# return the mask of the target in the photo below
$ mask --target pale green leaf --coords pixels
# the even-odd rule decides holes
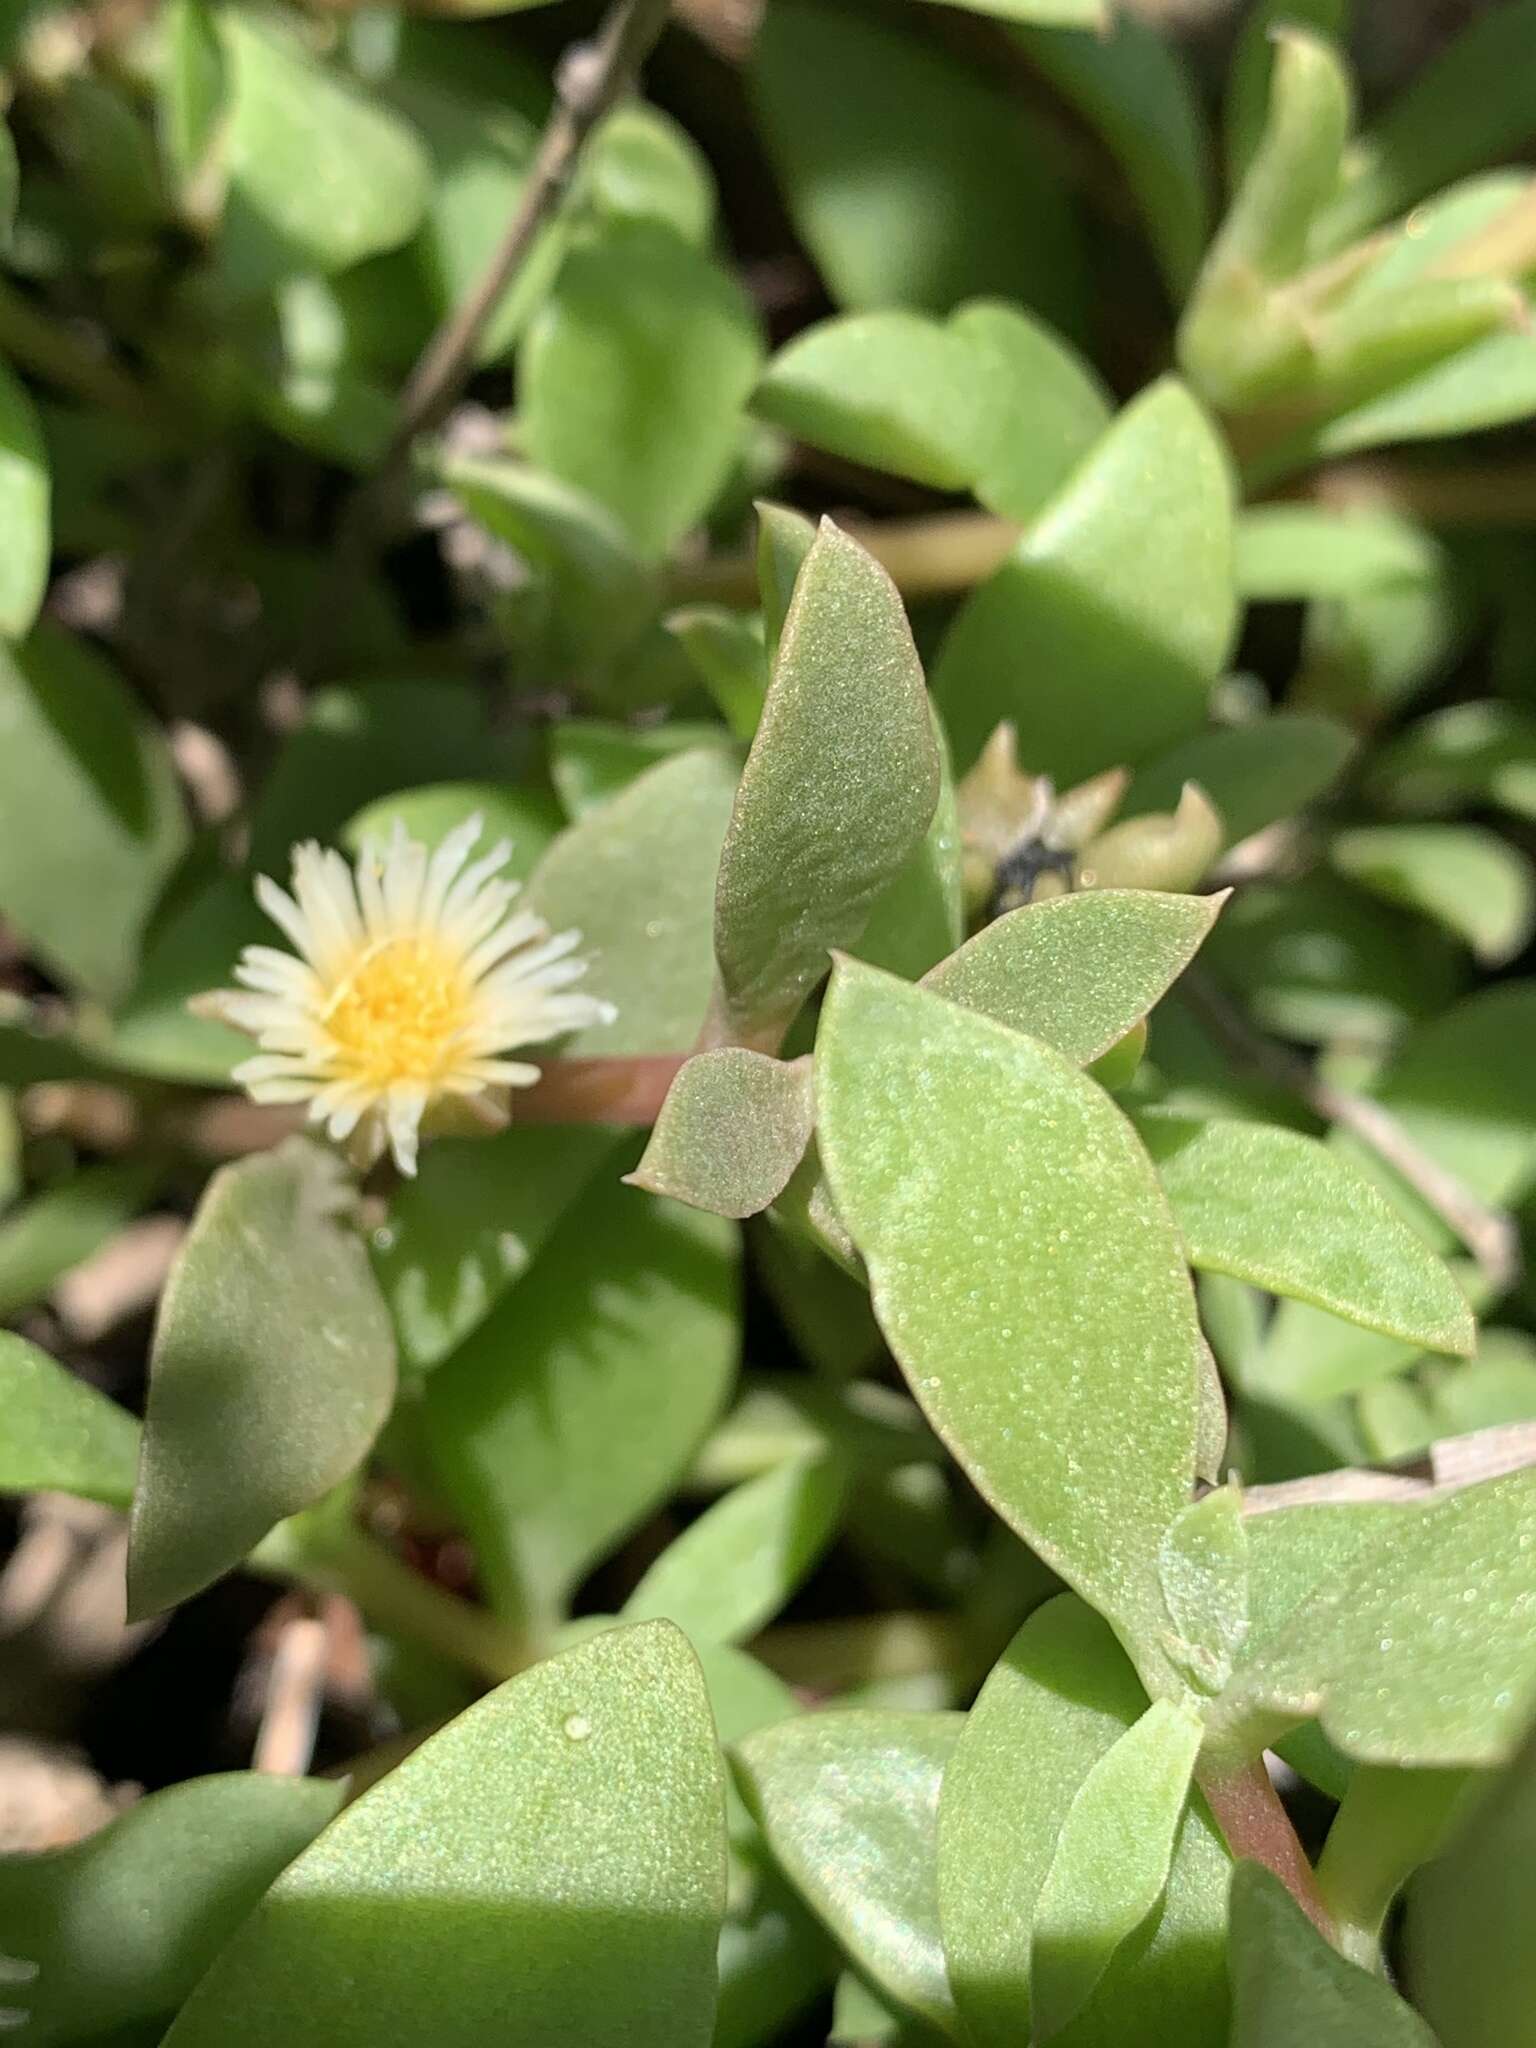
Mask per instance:
[[[908,979],[917,979],[956,950],[964,936],[963,851],[956,796],[944,734],[935,715],[932,722],[941,775],[938,801],[924,838],[876,900],[862,934],[849,949],[859,958]]]
[[[957,768],[969,767],[1000,720],[1016,724],[1021,763],[1066,785],[1107,767],[1138,762],[1202,726],[1208,693],[1228,649],[1236,614],[1232,567],[1232,485],[1225,453],[1206,419],[1182,385],[1164,379],[1123,411],[1020,542],[1013,556],[963,606],[942,647],[933,687],[953,743]],[[1156,576],[1144,574],[1149,557],[1159,564]],[[1128,672],[1138,677],[1134,692],[1124,686]]]
[[[1318,1930],[1274,1874],[1259,1864],[1244,1862],[1233,1871],[1231,1911],[1231,1970],[1234,2008],[1231,2048],[1438,2048],[1431,2031],[1382,1978],[1345,1959]]]
[[[407,241],[423,214],[430,176],[425,151],[410,125],[311,55],[296,32],[244,10],[227,10],[219,18],[229,69],[230,111],[224,146],[229,188],[222,234],[222,257],[242,284],[253,289],[300,271],[334,272]]]
[[[1388,443],[1454,437],[1525,419],[1536,412],[1536,338],[1529,332],[1529,308],[1511,331],[1497,332],[1477,340],[1397,383],[1393,388],[1346,411],[1317,432],[1309,447],[1319,455],[1338,455]]]
[[[1276,1294],[1294,1297],[1422,1349],[1467,1355],[1476,1333],[1467,1301],[1444,1265],[1379,1194],[1318,1140],[1269,1125],[1217,1118],[1203,1121],[1154,1110],[1143,1115],[1138,1127],[1156,1165],[1193,1266],[1225,1273]]]
[[[450,831],[477,814],[483,821],[481,852],[505,838],[511,845],[511,857],[501,873],[509,880],[525,881],[562,824],[559,807],[544,790],[498,782],[463,782],[426,785],[397,792],[371,801],[342,828],[339,841],[356,857],[370,840],[382,853],[399,823],[408,835],[433,850]]]
[[[585,987],[618,1007],[616,1021],[588,1026],[565,1040],[562,1051],[576,1056],[684,1052],[695,1040],[707,1008],[713,972],[714,875],[735,795],[735,765],[726,750],[698,749],[653,767],[555,839],[529,882],[526,902],[556,930],[578,928],[591,965]]]
[[[1089,2000],[1121,1944],[1157,1906],[1166,1886],[1202,1732],[1200,1720],[1184,1707],[1159,1699],[1090,1768],[1067,1809],[1035,1907],[1032,1942],[1031,1999],[1035,2040],[1055,2037]]]
[[[1164,1530],[1188,1499],[1194,1475],[1201,1342],[1188,1273],[1152,1166],[1110,1101],[1056,1050],[973,1012],[851,962],[838,967],[821,1016],[816,1077],[820,1142],[835,1204],[869,1268],[875,1312],[920,1404],[984,1496],[1041,1556],[1146,1646],[1164,1619],[1155,1558]]]
[[[757,568],[766,652],[770,666],[776,655],[800,571],[817,537],[817,523],[791,508],[763,501],[755,505],[758,518]]]
[[[944,0],[949,4],[1011,22],[1048,24],[1098,30],[1104,27],[1108,18],[1108,0]]]
[[[1053,1599],[1031,1616],[986,1681],[945,1775],[939,1829],[939,1888],[944,1941],[957,2005],[971,2037],[983,2048],[1013,2048],[1029,2034],[1031,1944],[1037,1902],[1068,1812],[1086,1778],[1146,1711],[1146,1699],[1106,1622],[1075,1598]],[[1192,1800],[1176,1841],[1165,1902],[1119,1946],[1086,2009],[1057,2037],[1064,2048],[1120,2048],[1144,2029],[1147,2014],[1176,2015],[1183,2048],[1226,2048],[1225,1930],[1229,1857],[1200,1798]]]
[[[132,1496],[137,1461],[139,1429],[135,1418],[105,1395],[19,1336],[0,1330],[0,1410],[6,1418],[0,1441],[0,1492],[62,1491],[123,1508]]]
[[[155,899],[185,845],[187,827],[166,744],[115,673],[87,646],[45,626],[20,649],[0,652],[0,911],[68,983],[107,1000],[122,993],[132,978],[141,934]]]
[[[860,546],[827,520],[800,568],[758,730],[740,783],[721,855],[716,895],[715,944],[726,1016],[736,1034],[772,1049],[826,967],[829,951],[857,941],[878,898],[919,846],[938,805],[941,773],[922,674],[900,598],[888,575]]]
[[[636,100],[612,111],[589,140],[581,169],[585,196],[598,212],[609,218],[639,218],[660,223],[700,248],[708,247],[715,214],[715,192],[708,159],[693,138],[661,108]]]
[[[1526,855],[1498,834],[1476,826],[1427,824],[1407,826],[1361,826],[1335,835],[1329,850],[1334,866],[1364,887],[1433,918],[1469,944],[1480,963],[1501,966],[1523,949],[1536,925],[1536,873]]]
[[[158,87],[157,124],[161,149],[180,195],[183,210],[195,210],[203,195],[197,190],[199,175],[205,169],[223,108],[226,86],[225,65],[214,11],[205,0],[169,0],[159,15],[162,44]]]
[[[551,1627],[586,1571],[673,1489],[726,1401],[739,1346],[734,1227],[725,1221],[644,1196],[603,1176],[567,1209],[531,1270],[427,1381],[423,1421],[434,1463],[473,1543],[488,1595],[503,1612]]]
[[[1368,784],[1372,796],[1396,811],[1427,814],[1488,803],[1526,818],[1536,817],[1536,715],[1522,707],[1494,700],[1457,703],[1418,720],[1377,750]]]
[[[533,320],[521,352],[520,427],[529,453],[538,465],[607,506],[644,557],[662,557],[704,513],[726,476],[736,446],[741,415],[759,368],[761,348],[754,311],[730,275],[670,229],[646,220],[623,220],[580,242],[568,255],[551,294]]]
[[[102,2039],[155,2039],[271,1883],[334,1815],[344,1795],[342,1784],[244,1773],[196,1778],[151,1794],[86,1839],[61,1849],[0,1859],[0,2010],[35,2048]]]
[[[835,1533],[844,1503],[846,1475],[836,1456],[795,1458],[728,1493],[685,1530],[651,1566],[624,1606],[625,1620],[664,1618],[674,1621],[698,1641],[728,1643],[744,1641],[772,1619],[811,1570]]]
[[[702,746],[722,747],[725,741],[717,725],[704,721],[672,719],[661,725],[636,729],[625,725],[595,720],[565,720],[551,730],[548,746],[550,778],[569,818],[576,821],[622,791],[646,769],[678,753]]]
[[[400,2048],[431,2039],[440,2048],[540,2048],[559,2037],[602,2048],[708,2048],[714,2014],[717,1935],[725,1903],[724,1783],[707,1697],[697,1661],[676,1629],[656,1623],[602,1632],[504,1685],[417,1749],[348,1808],[274,1886],[220,1956],[167,2036],[168,2048],[225,2048],[233,2039],[257,2048]]]
[[[0,550],[0,635],[16,640],[29,631],[46,592],[51,546],[51,486],[47,455],[35,410],[25,389],[0,358],[0,532],[5,538]]]
[[[962,1726],[959,1714],[848,1709],[792,1719],[748,1737],[736,1750],[738,1781],[782,1869],[880,1995],[945,2032],[954,2030],[954,2016],[940,1937],[936,1877],[937,1816],[941,1778]]]
[[[807,1057],[786,1063],[743,1047],[722,1047],[697,1054],[682,1067],[663,1104],[640,1165],[630,1179],[638,1186],[723,1216],[745,1218],[767,1208],[784,1189],[810,1142],[814,1121],[811,1064]]]
[[[309,1142],[294,1138],[275,1151],[223,1169],[211,1180],[163,1292],[152,1351],[142,1453],[128,1546],[129,1607],[136,1616],[152,1615],[198,1592],[240,1561],[277,1522],[316,1502],[356,1469],[387,1417],[395,1393],[395,1350],[389,1320],[358,1236],[342,1218],[348,1188],[337,1160]]]
[[[1248,1631],[1249,1572],[1248,1549],[1240,1495],[1235,1486],[1217,1487],[1184,1509],[1167,1531],[1159,1555],[1159,1572],[1165,1604],[1178,1641],[1174,1654],[1200,1691],[1212,1694],[1225,1686]]]
[[[853,312],[894,305],[944,314],[964,298],[986,293],[1022,299],[1048,319],[1075,330],[1082,289],[1082,256],[1072,204],[1004,83],[949,52],[912,17],[870,16],[799,0],[775,0],[755,40],[752,82],[766,141],[794,222],[838,306]]]
[[[992,922],[925,977],[924,985],[952,1001],[1040,1039],[1081,1066],[1099,1059],[1145,1016],[1193,958],[1212,925],[1225,898],[1168,895],[1152,891],[1104,890],[1082,892],[1023,906]]]
[[[732,737],[749,744],[755,733],[767,686],[767,664],[762,623],[721,606],[702,604],[683,607],[668,614],[663,625],[678,640],[726,722]]]
[[[1238,589],[1249,601],[1296,601],[1341,595],[1399,579],[1419,580],[1436,573],[1440,551],[1433,540],[1420,528],[1392,514],[1374,511],[1338,512],[1318,506],[1275,504],[1245,510],[1236,529],[1235,566]]]
[[[984,437],[973,466],[972,489],[982,504],[1005,518],[1028,523],[1056,494],[1110,423],[1111,403],[1104,384],[1090,364],[1050,328],[1018,306],[998,299],[977,299],[961,305],[950,317],[947,332],[970,345],[973,376],[986,399]]]

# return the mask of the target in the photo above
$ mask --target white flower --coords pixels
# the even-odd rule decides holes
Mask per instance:
[[[540,1069],[504,1054],[616,1016],[610,1003],[566,990],[586,972],[577,930],[554,935],[536,914],[511,909],[520,885],[498,876],[512,852],[508,841],[466,867],[484,824],[478,814],[447,835],[433,854],[397,824],[386,852],[365,843],[354,873],[342,856],[310,842],[293,849],[292,896],[264,875],[255,880],[257,900],[295,947],[298,957],[269,946],[248,946],[234,973],[242,988],[198,998],[195,1008],[252,1035],[262,1050],[232,1075],[258,1103],[309,1103],[309,1116],[367,1165],[389,1147],[402,1173],[414,1174],[422,1119],[450,1115],[454,1107],[500,1108],[503,1089],[532,1084]]]

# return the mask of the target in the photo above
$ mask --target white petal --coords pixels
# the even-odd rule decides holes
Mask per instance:
[[[439,920],[450,887],[485,829],[483,814],[478,811],[445,836],[429,862],[421,906],[421,915],[424,922],[435,922]]]
[[[502,965],[493,979],[498,985],[508,979],[524,980],[534,975],[541,966],[570,952],[580,943],[580,932],[572,930],[545,938],[541,943],[527,946]],[[515,920],[489,938],[471,954],[465,964],[466,972],[475,980],[487,975],[520,941],[514,930],[519,920]]]
[[[407,1177],[414,1177],[416,1171],[420,1121],[426,1106],[426,1090],[416,1084],[400,1084],[389,1089],[385,1111],[390,1146],[400,1172]]]
[[[370,839],[364,841],[356,866],[356,884],[365,930],[370,938],[376,938],[386,931],[388,923],[382,888],[383,860],[375,843]]]
[[[425,848],[407,835],[397,820],[394,835],[385,858],[382,885],[387,930],[394,932],[416,923],[426,872],[427,859]]]
[[[475,899],[454,916],[444,918],[441,928],[444,941],[466,956],[504,921],[518,927],[521,938],[538,936],[548,928],[534,913],[524,911],[509,920],[507,914],[519,891],[516,883],[493,881],[486,884]]]
[[[512,853],[511,840],[503,839],[495,844],[489,853],[468,867],[456,880],[444,901],[442,913],[445,925],[451,922],[478,894],[484,885],[505,866]],[[499,884],[516,894],[522,885],[515,882]]]
[[[307,920],[294,899],[268,876],[259,874],[255,877],[254,892],[261,909],[285,932],[300,954],[313,959],[314,941]]]

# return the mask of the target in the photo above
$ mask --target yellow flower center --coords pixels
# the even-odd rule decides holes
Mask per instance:
[[[457,954],[445,948],[435,936],[419,934],[382,939],[364,950],[329,1000],[323,1018],[338,1064],[349,1077],[381,1089],[393,1082],[412,1081],[431,1087],[450,1072],[472,1011],[472,991]]]

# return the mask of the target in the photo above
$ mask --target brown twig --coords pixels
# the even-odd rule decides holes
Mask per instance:
[[[283,1627],[272,1657],[263,1712],[253,1752],[252,1768],[257,1772],[285,1776],[303,1776],[308,1770],[312,1759],[326,1677],[329,1632],[323,1619],[296,1616]]]
[[[1504,1294],[1520,1275],[1521,1259],[1518,1229],[1510,1215],[1483,1202],[1457,1177],[1427,1153],[1383,1104],[1335,1085],[1289,1049],[1261,1035],[1234,1000],[1196,969],[1185,976],[1180,988],[1234,1063],[1297,1098],[1324,1122],[1344,1128],[1363,1141],[1401,1177],[1449,1227],[1472,1254],[1493,1296]]]

